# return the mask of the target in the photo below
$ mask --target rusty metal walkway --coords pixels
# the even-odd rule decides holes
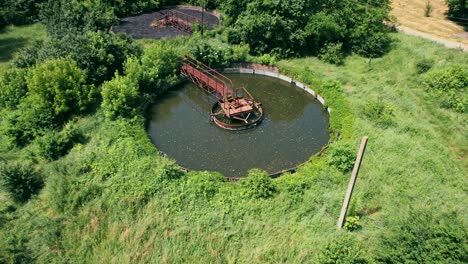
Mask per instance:
[[[247,122],[249,115],[257,104],[245,88],[235,89],[231,80],[217,71],[189,56],[185,56],[185,62],[181,68],[182,74],[199,87],[207,92],[216,99],[226,117],[242,121]]]
[[[172,27],[185,32],[189,33],[193,33],[193,25],[196,24],[202,25],[203,23],[206,27],[209,23],[204,22],[199,18],[189,15],[179,11],[173,10],[161,11],[160,13],[163,17],[154,23],[154,26],[159,27]]]

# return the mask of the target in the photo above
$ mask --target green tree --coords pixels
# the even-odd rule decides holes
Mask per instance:
[[[342,49],[342,43],[327,43],[320,51],[320,53],[319,58],[324,61],[330,63],[338,65],[342,65],[344,62],[344,55]]]
[[[99,84],[106,80],[111,79],[116,71],[122,72],[125,60],[130,56],[140,56],[142,52],[140,47],[133,43],[131,38],[127,35],[121,34],[112,34],[104,32],[93,32],[89,31],[82,34],[69,34],[59,38],[50,38],[44,42],[35,43],[19,52],[14,60],[14,64],[18,67],[28,67],[47,60],[70,56],[76,62],[80,68],[88,71],[88,80],[93,83]]]
[[[1,123],[0,129],[2,133],[8,137],[12,143],[19,147],[23,147],[36,137],[43,135],[44,132],[51,129],[55,129],[59,126],[59,122],[56,119],[52,109],[48,103],[43,101],[38,95],[30,95],[22,100],[15,111],[6,111]]]
[[[27,91],[26,77],[27,73],[27,69],[16,68],[12,68],[5,71],[0,77],[0,108],[8,108],[15,109],[20,102],[21,99],[26,95]]]
[[[120,17],[132,15],[139,14],[157,9],[161,5],[170,4],[174,4],[179,1],[157,0],[101,0],[115,10],[116,15]]]
[[[460,18],[468,18],[468,1],[466,0],[448,0],[447,3],[448,3],[449,11],[449,16]]]
[[[30,75],[27,79],[27,83],[30,94],[37,95],[37,100],[43,102],[51,108],[55,118],[61,123],[69,120],[72,115],[85,113],[96,99],[96,90],[94,86],[86,84],[86,72],[80,69],[74,61],[70,59],[59,59],[55,60],[47,61],[45,63],[35,66],[32,70]]]
[[[238,19],[234,24],[234,30],[239,39],[231,39],[235,43],[248,43],[254,54],[261,54],[270,52],[274,50],[283,54],[291,54],[299,51],[304,46],[305,42],[303,29],[307,22],[307,18],[308,14],[307,9],[309,5],[307,1],[300,0],[290,1],[260,1],[256,0],[248,4],[245,11],[240,14]]]
[[[107,30],[118,21],[117,17],[115,15],[112,7],[100,0],[83,0],[79,1],[59,0],[47,0],[42,6],[40,15],[42,22],[46,25],[48,34],[56,39],[71,34],[81,34],[87,31]]]
[[[2,22],[4,25],[9,24],[21,25],[35,23],[39,18],[39,14],[40,6],[47,0],[4,0],[0,2],[0,30]]]
[[[176,49],[168,45],[156,45],[147,49],[140,60],[134,57],[127,60],[124,71],[127,76],[138,85],[138,90],[141,95],[148,94],[159,94],[163,92],[165,87],[173,85],[177,82],[179,75],[179,67],[181,64],[181,58]]]
[[[252,0],[234,4],[228,1],[223,6],[232,17],[227,20],[234,25],[232,29],[227,31],[228,41],[235,44],[246,43],[250,45],[253,54],[272,53],[278,57],[284,57],[304,53],[318,54],[320,49],[327,43],[343,43],[343,51],[353,51],[363,56],[372,58],[380,56],[388,52],[390,40],[386,26],[382,23],[388,16],[390,5],[388,0],[380,1],[356,1],[352,0],[332,1],[328,0],[314,1],[297,0],[285,1],[274,1]]]
[[[119,117],[132,117],[136,115],[140,109],[137,108],[141,105],[141,98],[138,91],[137,84],[129,78],[125,76],[116,75],[114,79],[104,83],[102,87],[102,107],[106,116],[111,119]]]

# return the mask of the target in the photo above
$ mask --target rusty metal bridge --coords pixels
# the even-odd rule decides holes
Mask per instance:
[[[224,128],[236,130],[247,126],[251,126],[257,124],[261,120],[263,113],[260,103],[255,101],[251,94],[244,88],[235,88],[231,80],[217,71],[202,63],[190,56],[185,56],[184,63],[181,68],[181,72],[189,80],[215,98],[218,102],[213,106],[212,113],[212,117],[216,124]]]
[[[151,25],[158,27],[172,27],[179,30],[189,33],[193,33],[193,25],[196,24],[203,25],[204,27],[208,26],[208,23],[197,17],[192,16],[188,14],[175,10],[166,10],[158,13],[163,16],[156,21]]]

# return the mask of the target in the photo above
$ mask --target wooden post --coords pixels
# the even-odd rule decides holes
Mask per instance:
[[[360,168],[363,157],[366,147],[368,139],[369,138],[365,135],[362,139],[359,151],[357,156],[348,187],[346,194],[341,211],[337,226],[338,230],[342,228],[344,224],[347,212],[352,195],[355,184]]]

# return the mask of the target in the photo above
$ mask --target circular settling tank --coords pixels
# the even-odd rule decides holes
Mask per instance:
[[[237,131],[231,131],[218,127],[210,118],[213,104],[217,102],[205,92],[193,84],[188,82],[184,83],[165,93],[151,109],[151,118],[148,128],[149,137],[159,150],[176,160],[178,164],[190,170],[201,170],[218,171],[229,177],[239,177],[246,176],[249,169],[258,168],[265,170],[271,174],[294,167],[306,161],[314,154],[320,151],[329,142],[328,125],[328,114],[323,107],[313,96],[291,84],[271,77],[247,74],[226,74],[233,81],[235,86],[246,88],[256,100],[262,103],[264,114],[262,122],[257,126],[249,129]]]

